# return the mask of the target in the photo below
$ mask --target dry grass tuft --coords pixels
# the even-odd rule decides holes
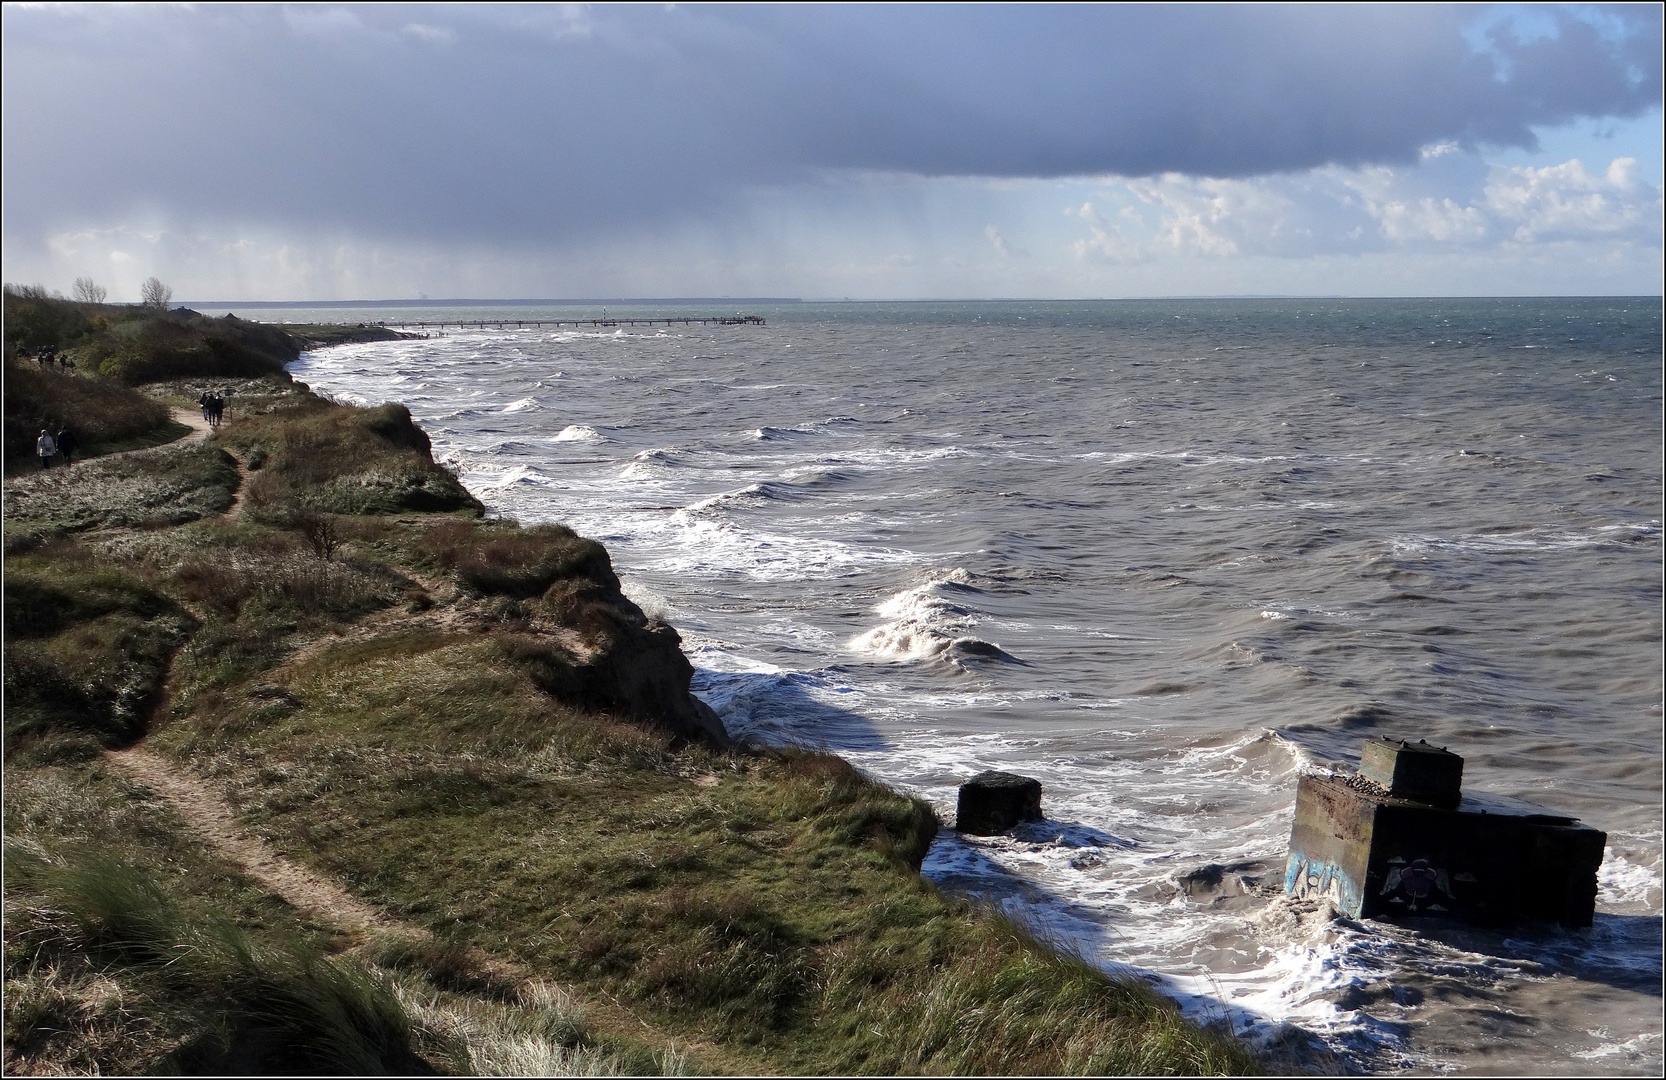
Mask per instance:
[[[222,429],[219,438],[246,455],[263,454],[260,470],[247,483],[245,495],[252,513],[280,524],[297,509],[343,514],[394,514],[416,512],[484,512],[479,502],[465,490],[454,475],[432,461],[426,435],[413,425],[404,406],[386,405],[372,410],[310,400],[262,415],[242,417]]]

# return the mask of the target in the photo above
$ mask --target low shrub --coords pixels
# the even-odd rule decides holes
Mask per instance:
[[[178,604],[132,574],[86,560],[84,548],[62,544],[50,550],[59,557],[36,554],[8,559],[4,584],[7,639],[4,654],[5,719],[3,740],[7,753],[44,740],[54,743],[30,755],[41,762],[83,755],[87,745],[110,746],[126,744],[141,734],[172,651],[183,638],[193,620]]]
[[[605,548],[595,541],[580,537],[564,525],[544,525],[522,528],[500,524],[482,527],[458,520],[430,526],[419,549],[437,565],[455,574],[461,583],[481,594],[526,599],[542,596],[558,583],[578,579],[577,589],[599,589],[617,593],[619,584]]]
[[[142,313],[116,321],[77,350],[77,363],[107,377],[130,386],[195,376],[218,378],[249,378],[282,373],[285,365],[298,357],[300,351],[293,339],[276,327],[227,318],[212,319],[184,308],[162,313]]]
[[[320,618],[351,618],[392,605],[400,600],[399,581],[376,566],[311,557],[298,551],[277,555],[251,551],[206,551],[183,561],[173,574],[184,597],[225,618],[236,619],[254,604],[264,613],[287,612],[310,621]]]
[[[72,347],[93,335],[99,329],[94,315],[98,309],[49,295],[41,286],[13,286],[9,284],[3,289],[4,343],[7,356],[33,355],[44,349],[62,350]]]

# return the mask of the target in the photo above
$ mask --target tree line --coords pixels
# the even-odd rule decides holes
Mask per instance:
[[[168,310],[172,300],[172,289],[156,277],[152,275],[142,283],[140,289],[141,307],[162,311]],[[82,304],[103,305],[107,302],[108,290],[89,277],[77,277],[73,283],[69,299]],[[42,285],[18,286],[7,284],[6,288],[17,295],[34,299],[65,299],[61,294],[49,293]]]

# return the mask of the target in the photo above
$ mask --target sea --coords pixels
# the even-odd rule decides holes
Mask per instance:
[[[606,544],[631,598],[680,630],[702,696],[738,737],[827,748],[954,819],[957,784],[988,768],[1039,778],[1045,819],[996,838],[941,832],[923,868],[940,885],[997,906],[1039,936],[1112,972],[1149,979],[1195,1017],[1313,1069],[1350,1073],[1655,1074],[1662,1069],[1662,301],[1649,298],[1283,299],[345,308],[215,308],[266,322],[427,322],[429,338],[319,349],[291,366],[296,378],[345,403],[404,402],[491,514],[567,525]],[[1436,923],[1353,921],[1281,892],[1298,776],[1354,768],[1364,740],[1424,739],[1463,755],[1465,789],[1528,798],[1608,833],[1594,926],[1466,930]],[[762,324],[653,324],[642,319],[760,315]]]

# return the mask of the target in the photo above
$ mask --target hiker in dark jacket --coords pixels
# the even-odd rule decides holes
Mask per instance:
[[[71,464],[73,452],[79,448],[79,442],[72,429],[66,426],[57,433],[56,440],[56,448],[62,455],[66,465]]]

